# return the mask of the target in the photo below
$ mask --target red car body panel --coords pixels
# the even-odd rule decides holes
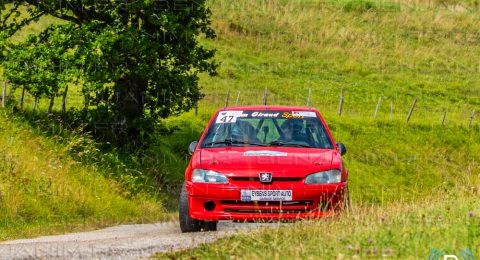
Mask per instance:
[[[273,220],[308,218],[317,218],[336,214],[335,208],[343,198],[344,191],[347,185],[348,174],[343,165],[341,156],[326,123],[318,111],[312,108],[276,106],[257,106],[253,107],[231,107],[216,111],[203,134],[185,172],[186,186],[188,197],[190,218],[207,221],[227,220],[246,221]],[[273,110],[314,111],[325,127],[327,133],[333,144],[333,149],[304,148],[300,147],[261,147],[253,146],[247,147],[231,146],[216,148],[201,148],[200,146],[210,126],[215,120],[219,112],[225,110],[232,111]],[[241,189],[270,190],[293,190],[292,201],[276,202],[245,202],[240,200]],[[229,184],[193,183],[191,177],[193,169],[203,169],[217,171],[227,176]],[[337,168],[342,174],[341,182],[333,184],[304,184],[306,176],[313,173]],[[245,152],[257,152],[266,150],[289,154],[285,156],[245,156]],[[258,178],[260,172],[272,172],[273,179],[271,183],[261,183]],[[206,202],[215,204],[215,208],[207,210],[205,206]]]

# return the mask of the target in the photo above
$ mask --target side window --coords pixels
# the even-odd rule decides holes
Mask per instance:
[[[206,143],[217,142],[225,140],[230,134],[229,134],[231,126],[228,124],[217,124],[210,128],[210,129],[204,142]]]
[[[330,148],[332,148],[332,143],[331,145],[330,139],[326,132],[326,131],[321,122],[316,126],[318,127],[313,127],[311,128],[312,132],[312,136],[313,136],[315,141],[319,147]]]

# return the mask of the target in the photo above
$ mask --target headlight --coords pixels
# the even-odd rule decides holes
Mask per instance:
[[[195,169],[194,168],[192,175],[192,182],[199,183],[213,183],[224,184],[228,184],[228,180],[226,176],[220,173],[211,170]]]
[[[305,181],[305,184],[326,184],[337,183],[341,182],[341,173],[340,171],[336,169],[331,169],[333,170],[324,171],[308,175]]]

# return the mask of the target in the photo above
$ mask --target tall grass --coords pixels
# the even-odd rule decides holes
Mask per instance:
[[[1,109],[0,114],[0,177],[2,181],[0,185],[0,240],[22,237],[29,237],[41,234],[61,233],[72,230],[95,228],[122,223],[143,222],[152,222],[165,217],[163,207],[153,198],[129,195],[127,190],[117,182],[106,178],[99,168],[82,164],[70,158],[68,151],[69,147],[62,146],[50,139],[41,136],[27,124]],[[83,154],[90,151],[82,150]]]
[[[409,203],[397,202],[385,207],[358,206],[349,213],[335,218],[324,219],[319,221],[304,221],[286,225],[279,223],[277,227],[263,229],[247,234],[224,238],[212,244],[203,245],[198,248],[179,252],[173,252],[156,255],[160,259],[166,258],[175,259],[330,259],[362,259],[366,258],[381,259],[426,259],[434,248],[447,254],[459,255],[468,248],[476,256],[480,245],[480,203],[468,194],[451,196],[453,194],[443,194]]]

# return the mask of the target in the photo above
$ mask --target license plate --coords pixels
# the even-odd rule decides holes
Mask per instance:
[[[292,190],[241,190],[241,200],[244,201],[291,201],[292,199]]]

